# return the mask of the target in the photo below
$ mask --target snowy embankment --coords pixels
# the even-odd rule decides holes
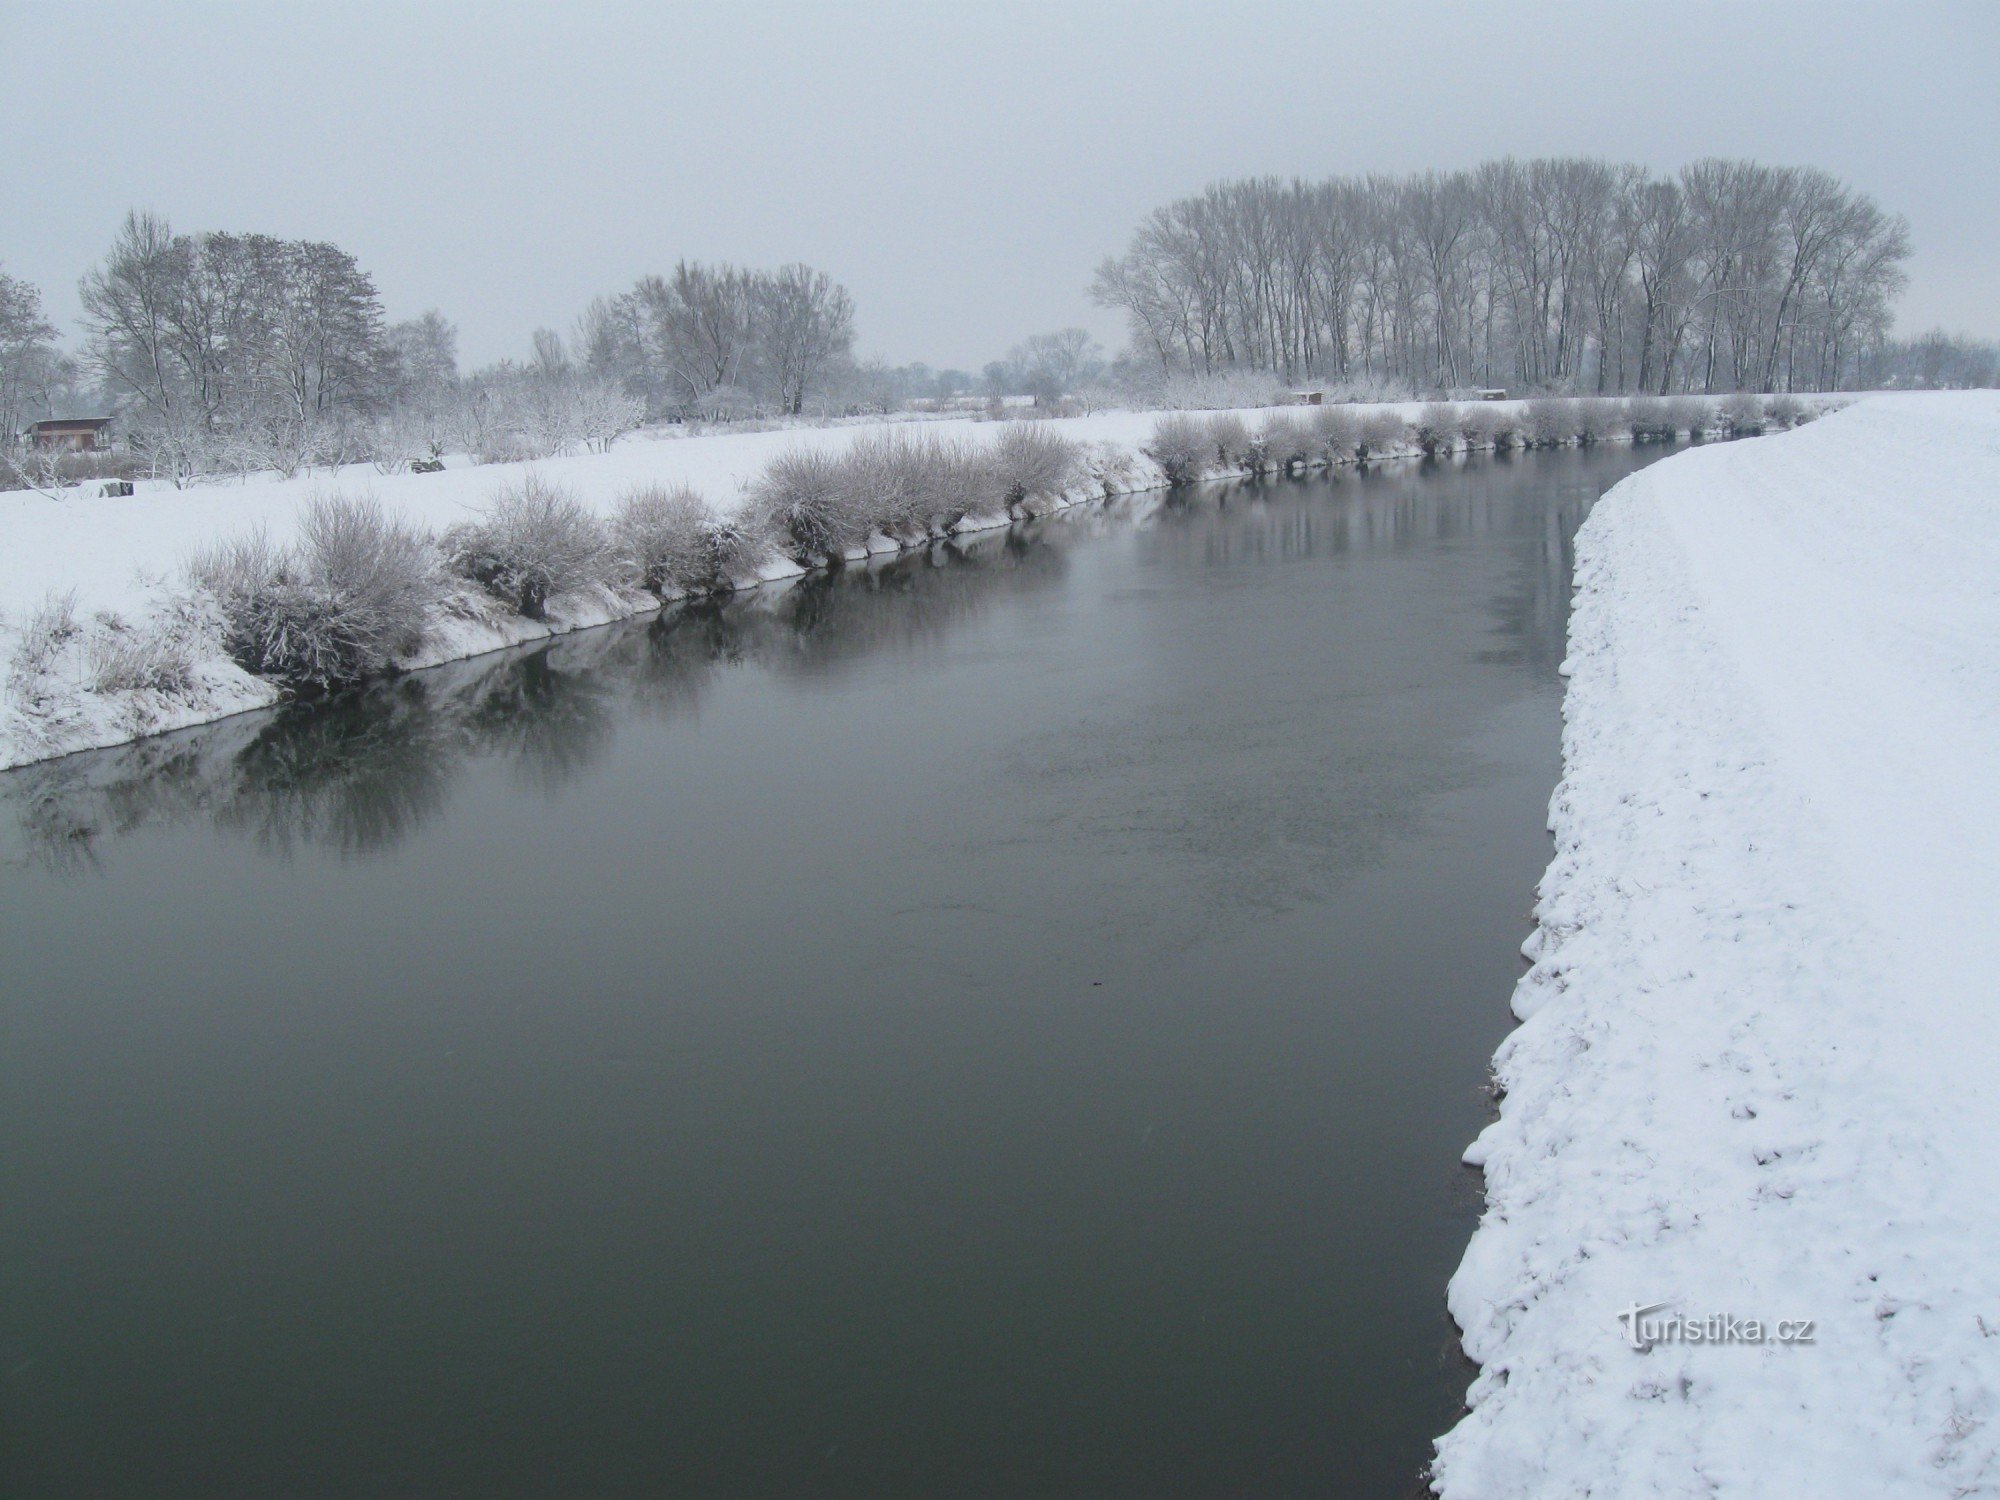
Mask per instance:
[[[1440,1442],[1433,1481],[1445,1497],[1966,1495],[2000,1493],[2000,721],[2000,398],[1985,394],[1877,397],[1796,433],[1680,454],[1627,479],[1599,504],[1580,536],[1561,784],[1551,807],[1556,843],[1514,1008],[1523,1021],[1497,1055],[1501,1111],[1467,1156],[1485,1169],[1488,1208],[1449,1293],[1468,1353],[1482,1366],[1463,1421]]]
[[[195,607],[186,587],[187,562],[200,551],[261,529],[278,545],[290,543],[313,496],[372,497],[392,517],[437,534],[482,512],[527,470],[554,481],[601,517],[638,485],[689,485],[723,515],[741,510],[747,487],[781,455],[802,451],[844,451],[863,439],[914,429],[904,422],[628,439],[606,453],[482,467],[454,458],[443,473],[382,475],[366,465],[300,477],[200,484],[177,490],[162,482],[142,481],[132,497],[102,497],[91,484],[55,500],[31,491],[0,492],[0,676],[0,768],[131,739],[270,705],[283,696],[279,685],[242,670],[213,642],[197,652],[192,683],[172,693],[97,690],[88,632],[107,616],[139,635],[159,627],[163,616]],[[551,600],[545,621],[479,603],[439,620],[421,649],[402,658],[403,667],[423,667],[659,609],[661,600],[637,590],[601,589]],[[1108,413],[1040,424],[1088,446],[1087,460],[1068,494],[1043,499],[1041,509],[1103,496],[1108,473],[1119,492],[1157,487],[1162,477],[1137,450],[1154,429],[1154,413]],[[38,614],[73,595],[75,629],[51,651],[22,653]],[[987,444],[1004,425],[968,420],[917,423],[922,434]],[[759,572],[768,579],[798,576],[800,566],[775,558]],[[969,518],[960,529],[1007,523],[1006,513]]]

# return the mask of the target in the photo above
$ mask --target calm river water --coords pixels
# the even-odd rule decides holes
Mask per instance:
[[[1486,1060],[1504,1034],[1558,767],[1559,683],[1573,531],[1601,490],[1656,452],[1610,449],[1148,496],[665,621],[635,623],[412,677],[354,697],[0,775],[0,1492],[12,1497],[1162,1497],[1407,1495],[1467,1383],[1442,1298],[1479,1206],[1459,1153],[1487,1118]]]

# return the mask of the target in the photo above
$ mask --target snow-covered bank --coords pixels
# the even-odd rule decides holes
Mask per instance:
[[[1571,630],[1563,779],[1551,807],[1556,843],[1514,1008],[1523,1021],[1497,1055],[1501,1113],[1467,1156],[1485,1169],[1488,1208],[1449,1293],[1468,1353],[1482,1366],[1465,1419],[1440,1442],[1434,1483],[1446,1497],[1959,1495],[2000,1493],[2000,837],[2000,397],[1980,394],[1872,398],[1820,424],[1763,441],[1690,451],[1628,478],[1600,503],[1579,538],[1579,590]],[[1738,1342],[1665,1341],[1635,1350],[1620,1312],[1647,1306]]]
[[[795,578],[807,570],[1171,483],[1488,449],[1671,439],[1711,431],[1739,433],[1811,418],[1821,403],[1739,398],[1548,398],[1523,402],[1333,405],[1216,412],[1118,412],[1026,422],[900,421],[633,439],[606,453],[476,467],[458,459],[441,472],[383,474],[361,465],[336,474],[171,486],[153,481],[120,498],[93,484],[59,493],[0,493],[0,768],[127,740],[274,703],[288,681],[314,686],[453,660],[657,609],[663,599]],[[350,545],[333,573],[322,548],[326,525],[378,548],[399,534],[407,565],[398,597],[415,601],[390,631],[378,607],[388,575],[363,588]],[[546,563],[556,513],[515,512],[505,545],[485,526],[503,493],[525,502],[528,488],[570,515],[575,568],[512,593],[500,581]],[[199,588],[190,586],[188,562],[209,552]],[[454,526],[477,518],[485,535],[452,537]],[[216,547],[235,549],[218,568]]]
[[[837,452],[911,424],[889,423],[710,434],[682,439],[626,441],[607,453],[480,467],[456,461],[443,473],[382,475],[363,465],[331,475],[196,485],[182,490],[146,481],[129,497],[100,496],[91,485],[57,500],[27,490],[0,494],[0,754],[0,768],[124,741],[269,705],[283,695],[279,685],[244,671],[192,622],[182,634],[194,642],[192,678],[174,691],[94,689],[107,634],[99,623],[107,614],[139,635],[173,632],[188,604],[182,587],[185,564],[200,550],[260,529],[279,545],[291,544],[312,498],[332,492],[373,498],[390,517],[436,533],[478,514],[528,469],[558,484],[601,517],[638,485],[692,486],[724,515],[741,510],[747,487],[781,455],[803,451]],[[546,620],[532,620],[467,593],[402,666],[422,667],[655,610],[661,601],[636,590],[601,589],[551,600]],[[1161,476],[1137,450],[1154,426],[1151,413],[1111,413],[1045,424],[1089,447],[1075,486],[1048,506],[1102,497],[1110,473],[1119,492],[1158,486]],[[70,625],[47,651],[21,649],[51,599],[69,605]],[[923,433],[989,443],[1001,426],[968,420],[922,423]],[[770,581],[799,575],[800,567],[778,558],[760,571]],[[964,529],[1007,522],[998,514],[968,518]]]

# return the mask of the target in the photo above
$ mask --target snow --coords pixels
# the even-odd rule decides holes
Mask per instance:
[[[1630,477],[1600,502],[1580,536],[1561,784],[1551,806],[1556,842],[1514,1007],[1522,1022],[1496,1056],[1500,1114],[1466,1156],[1486,1173],[1487,1209],[1449,1292],[1467,1351],[1482,1366],[1462,1422],[1439,1442],[1433,1482],[1443,1496],[1958,1496],[2000,1492],[2000,795],[2000,396],[1877,396],[1794,433],[1681,453]],[[1659,1301],[1687,1318],[1813,1319],[1813,1343],[1627,1345],[1619,1311]]]

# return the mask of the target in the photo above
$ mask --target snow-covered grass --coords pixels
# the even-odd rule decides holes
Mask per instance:
[[[1980,394],[1874,398],[1799,431],[1676,455],[1627,479],[1599,503],[1579,537],[1579,593],[1571,625],[1563,777],[1551,807],[1556,843],[1514,1008],[1523,1021],[1497,1054],[1500,1114],[1467,1155],[1486,1172],[1487,1210],[1449,1293],[1468,1353],[1482,1366],[1463,1421],[1440,1442],[1434,1481],[1445,1497],[1970,1495],[2000,1492],[2000,679],[2000,396]],[[1660,1318],[1811,1321],[1812,1342],[1629,1344],[1620,1311],[1659,1302]]]
[[[997,423],[968,419],[879,422],[627,439],[606,453],[488,466],[452,458],[443,472],[382,474],[369,464],[303,477],[188,486],[143,480],[131,497],[105,496],[93,483],[53,497],[25,490],[0,494],[0,657],[33,659],[0,685],[0,767],[266,706],[286,691],[341,682],[355,670],[429,665],[657,608],[664,595],[777,581],[831,560],[852,559],[1089,500],[1200,479],[1416,455],[1416,403],[1215,412],[1107,412],[1076,418]],[[353,515],[376,506],[384,523],[437,549],[440,579],[424,629],[340,645],[349,615],[313,570],[308,521],[315,496],[339,497]],[[1428,445],[1432,453],[1509,445],[1525,420],[1524,403],[1494,403]],[[35,612],[52,596],[117,626],[74,633],[47,649],[33,644]],[[1544,424],[1547,442],[1579,441],[1587,423]],[[1688,426],[1710,426],[1714,407],[1696,402]],[[637,496],[672,494],[673,505],[634,509]],[[1624,402],[1600,403],[1604,421],[1623,421]]]

